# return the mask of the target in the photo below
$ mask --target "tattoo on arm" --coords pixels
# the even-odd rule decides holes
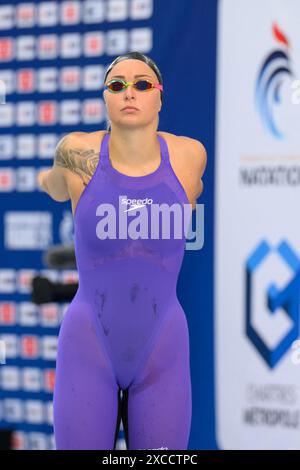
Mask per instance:
[[[90,180],[94,172],[99,160],[99,154],[92,149],[82,149],[75,147],[70,147],[70,145],[67,145],[66,140],[68,136],[66,136],[60,143],[57,147],[55,152],[54,163],[56,165],[65,168],[67,168],[74,173],[80,176],[82,180],[84,185],[86,186]]]

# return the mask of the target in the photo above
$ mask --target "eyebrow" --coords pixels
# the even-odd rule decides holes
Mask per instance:
[[[140,74],[142,75],[135,75],[134,78],[145,77],[153,78],[151,76],[144,74]],[[114,76],[110,79],[117,78],[126,78],[125,76],[121,75],[116,75]]]

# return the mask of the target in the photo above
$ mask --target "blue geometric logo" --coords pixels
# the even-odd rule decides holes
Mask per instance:
[[[274,368],[284,356],[291,346],[294,340],[298,338],[299,334],[299,317],[300,285],[300,260],[290,246],[286,241],[282,241],[276,249],[272,249],[266,241],[262,241],[250,256],[246,262],[246,334],[257,350],[270,368]],[[255,273],[260,269],[263,263],[270,254],[275,251],[278,254],[279,258],[289,267],[294,274],[288,284],[280,291],[276,286],[274,282],[270,283],[265,292],[265,305],[271,315],[276,315],[276,310],[279,309],[285,313],[292,322],[292,326],[273,348],[268,347],[262,336],[253,322],[253,297],[255,294],[253,291],[253,281]]]

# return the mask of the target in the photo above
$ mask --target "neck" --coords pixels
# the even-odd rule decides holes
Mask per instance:
[[[130,168],[142,168],[149,164],[150,166],[156,160],[155,155],[160,155],[160,146],[157,137],[156,129],[143,127],[135,129],[121,129],[113,127],[110,133],[109,146],[109,154],[112,161]],[[158,162],[160,157],[157,157]]]

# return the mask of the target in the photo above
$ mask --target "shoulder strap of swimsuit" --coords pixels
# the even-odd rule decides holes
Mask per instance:
[[[109,152],[108,145],[109,137],[110,133],[108,132],[107,132],[102,139],[100,151],[99,161],[100,165],[109,163],[108,162],[108,156]]]
[[[162,163],[163,165],[169,163],[169,154],[168,147],[166,141],[162,136],[157,134],[158,139],[160,144],[161,153],[162,157]]]

